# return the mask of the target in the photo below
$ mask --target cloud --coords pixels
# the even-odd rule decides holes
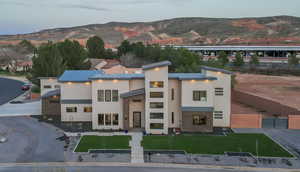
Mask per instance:
[[[65,8],[71,8],[84,9],[88,10],[103,11],[109,11],[109,10],[108,8],[104,8],[92,6],[80,4],[60,4],[57,6]]]

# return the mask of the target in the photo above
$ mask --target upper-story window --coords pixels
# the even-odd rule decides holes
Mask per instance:
[[[193,101],[207,101],[207,92],[206,91],[194,90],[193,93]]]
[[[160,109],[163,108],[163,102],[150,102],[150,108],[156,109]]]
[[[92,112],[92,107],[88,106],[90,107],[84,107],[84,112]]]
[[[105,102],[111,102],[111,90],[105,90]]]
[[[162,81],[150,81],[150,88],[163,88],[164,86],[164,82]]]
[[[60,85],[55,85],[54,88],[59,89],[60,87]]]
[[[117,102],[119,98],[118,90],[112,90],[112,100],[113,102]]]
[[[53,87],[50,85],[44,85],[44,88],[47,89],[51,89]]]
[[[174,100],[175,95],[175,91],[173,87],[171,90],[171,100]]]
[[[98,102],[103,102],[104,100],[104,90],[98,90]]]
[[[152,113],[151,111],[150,115],[150,119],[163,119],[164,117],[164,113],[153,113],[155,112]]]
[[[215,88],[215,95],[218,96],[223,96],[224,94],[224,89],[222,88]]]
[[[70,113],[71,112],[77,112],[77,107],[66,107],[66,112]]]
[[[163,92],[150,92],[150,98],[163,98]]]

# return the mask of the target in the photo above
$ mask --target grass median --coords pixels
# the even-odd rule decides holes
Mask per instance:
[[[183,150],[188,153],[195,154],[224,154],[224,152],[249,152],[256,156],[256,146],[258,149],[258,156],[277,157],[292,157],[292,155],[285,150],[280,146],[269,138],[263,134],[230,134],[226,136],[214,136],[192,135],[164,136],[144,136],[142,144],[145,150]]]
[[[75,150],[75,152],[88,152],[89,149],[130,149],[129,144],[129,142],[131,138],[130,136],[82,136],[80,141],[78,145]]]

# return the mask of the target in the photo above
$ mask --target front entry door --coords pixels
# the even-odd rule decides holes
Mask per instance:
[[[133,112],[133,128],[141,128],[141,112]]]

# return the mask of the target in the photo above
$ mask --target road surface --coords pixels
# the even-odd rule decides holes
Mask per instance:
[[[225,169],[227,168],[219,169],[195,168],[180,168],[160,167],[125,167],[107,166],[103,166],[99,167],[95,166],[85,166],[69,167],[63,166],[55,167],[51,166],[51,167],[47,166],[39,167],[29,167],[16,166],[12,167],[0,167],[0,172],[136,172],[188,172],[256,172],[256,170],[252,170],[248,171],[244,169]],[[269,171],[267,170],[263,170],[264,172],[272,172],[271,168]],[[257,172],[261,171],[257,170]]]
[[[8,102],[18,96],[24,93],[25,92],[21,90],[21,86],[24,84],[23,82],[11,79],[3,78],[0,77],[0,105],[4,104]]]

